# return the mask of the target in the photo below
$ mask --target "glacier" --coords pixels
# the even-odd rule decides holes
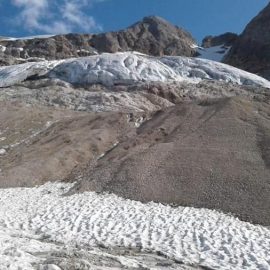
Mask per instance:
[[[260,87],[270,88],[270,82],[263,78],[254,74],[232,67],[228,65],[205,59],[183,57],[179,56],[174,56],[154,57],[135,52],[109,53],[79,58],[75,58],[64,60],[59,60],[36,62],[4,67],[0,67],[0,87],[6,87],[14,85],[28,79],[42,77],[61,80],[73,84],[83,85],[100,84],[108,86],[123,84],[129,85],[135,82],[164,82],[166,83],[186,81],[192,83],[197,83],[203,80],[216,80],[241,85],[262,86]]]

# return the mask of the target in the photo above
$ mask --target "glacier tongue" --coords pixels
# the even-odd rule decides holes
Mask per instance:
[[[125,53],[103,54],[81,58],[55,61],[47,61],[35,63],[29,63],[5,67],[0,67],[0,87],[5,87],[14,85],[34,76],[42,76],[59,79],[74,84],[88,85],[95,84],[102,84],[108,86],[118,84],[132,84],[135,82],[160,82],[187,81],[193,83],[197,83],[202,80],[215,80],[229,82],[241,85],[247,85],[260,86],[270,88],[270,82],[258,76],[230,66],[228,65],[204,59],[192,58],[177,56],[153,57],[134,52],[123,52]]]
[[[163,82],[172,81],[181,81],[184,79],[176,73],[173,69],[159,61],[158,58],[148,56],[136,53],[126,52],[128,53],[104,54],[95,56],[73,59],[65,61],[50,72],[49,76],[67,81],[74,84],[80,83],[85,84],[94,84],[98,83],[106,85],[123,84],[131,84],[140,81],[152,82],[157,81]]]
[[[45,61],[41,62],[37,62],[31,63],[31,62],[23,64],[10,66],[2,67],[0,67],[0,87],[6,87],[14,85],[24,81],[25,80],[34,76],[41,76],[45,75],[52,69],[57,65],[61,63],[61,61]]]
[[[177,74],[183,78],[192,82],[197,82],[203,80],[212,80],[228,82],[240,85],[245,85],[260,86],[270,88],[270,82],[262,77],[256,75],[234,67],[225,64],[210,60],[204,59],[173,56],[167,56],[160,59],[163,63],[172,68]]]

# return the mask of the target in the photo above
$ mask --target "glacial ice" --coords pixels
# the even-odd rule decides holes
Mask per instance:
[[[228,65],[205,59],[181,57],[182,56],[174,56],[154,57],[134,52],[125,52],[112,54],[107,53],[86,57],[55,61],[47,61],[17,65],[5,67],[0,67],[0,87],[5,87],[14,85],[34,76],[40,76],[59,79],[72,84],[88,85],[95,84],[111,85],[120,84],[132,84],[136,82],[162,82],[187,81],[191,83],[197,83],[203,80],[215,80],[229,82],[240,85],[247,85],[260,86],[270,88],[270,82],[261,77],[233,67]]]

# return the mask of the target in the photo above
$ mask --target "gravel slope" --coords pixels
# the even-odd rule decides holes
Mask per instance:
[[[91,190],[96,191],[109,191],[124,197],[145,202],[150,201],[211,208],[233,213],[242,219],[257,223],[270,225],[270,181],[270,134],[269,103],[263,103],[241,98],[225,98],[227,99],[212,100],[195,103],[183,103],[156,113],[153,117],[138,128],[136,134],[121,141],[115,148],[100,159],[95,167],[82,172],[84,176],[78,187],[79,191]]]

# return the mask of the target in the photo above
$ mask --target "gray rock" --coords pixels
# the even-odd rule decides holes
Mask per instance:
[[[207,36],[203,39],[202,43],[202,47],[207,48],[208,48],[221,45],[227,46],[231,46],[234,44],[238,37],[238,35],[234,33],[227,32],[227,33],[217,36]]]
[[[129,51],[129,50],[138,51],[146,54],[158,56],[165,55],[175,55],[192,56],[196,53],[191,45],[196,43],[191,34],[180,28],[171,24],[159,17],[153,16],[149,17],[146,17],[141,21],[122,31],[95,35],[91,40],[90,44],[100,52],[106,52]]]
[[[95,35],[87,34],[71,34],[54,36],[46,38],[42,38],[11,40],[0,39],[0,45],[5,47],[5,51],[0,51],[0,65],[5,65],[18,64],[30,61],[36,61],[42,59],[51,60],[87,56],[103,52],[136,51],[151,55],[173,55],[192,56],[196,54],[195,49],[191,46],[196,42],[190,34],[181,28],[172,25],[163,19],[158,17],[153,16],[144,18],[143,20],[122,31],[105,33]]]
[[[270,2],[247,26],[243,33],[239,37],[234,45],[228,54],[224,61],[229,64],[246,70],[260,75],[270,80]]]
[[[91,190],[112,192],[130,199],[140,200],[144,202],[153,201],[221,210],[226,213],[230,212],[245,220],[266,225],[270,225],[269,204],[270,157],[269,152],[270,124],[269,89],[233,85],[225,83],[205,81],[197,85],[184,83],[170,84],[156,83],[125,86],[119,85],[108,88],[99,85],[80,88],[55,80],[44,79],[23,82],[19,85],[1,89],[0,94],[0,128],[6,140],[0,142],[0,149],[6,149],[6,154],[0,158],[0,187],[33,186],[54,180],[79,181],[79,191]]]

